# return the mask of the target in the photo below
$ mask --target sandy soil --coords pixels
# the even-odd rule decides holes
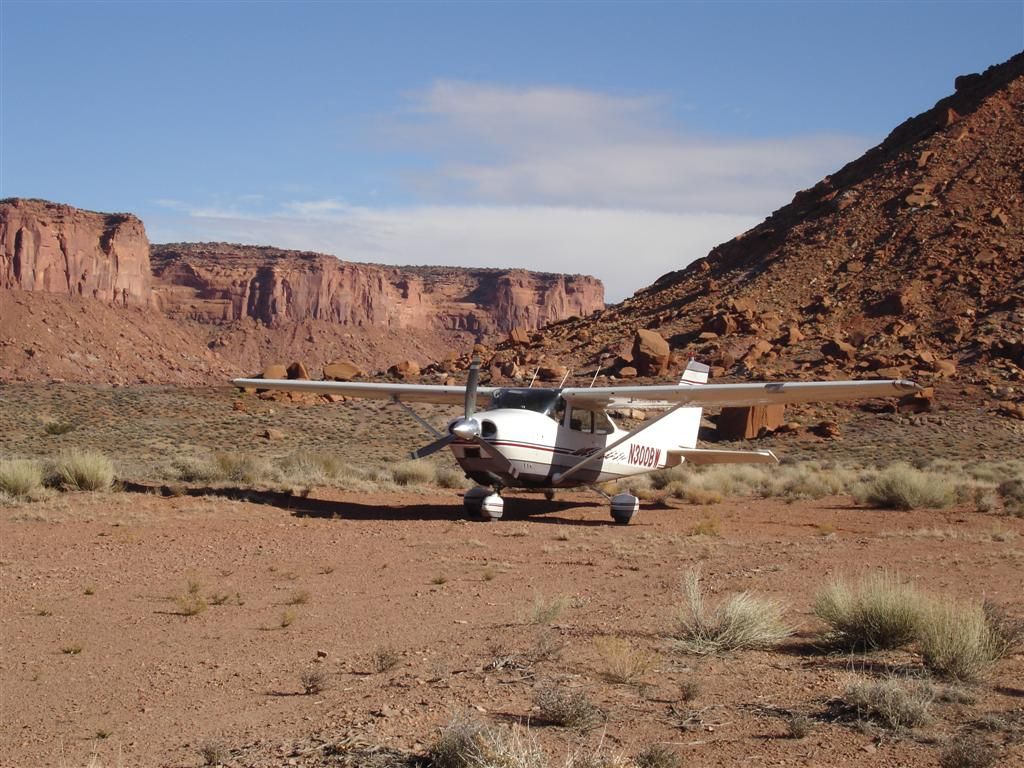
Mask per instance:
[[[490,722],[528,722],[536,689],[553,684],[585,692],[606,714],[606,724],[586,734],[533,722],[531,732],[562,759],[571,748],[631,754],[657,741],[675,747],[688,765],[805,765],[936,766],[943,742],[988,725],[982,736],[1002,749],[1002,765],[1024,765],[1024,656],[1003,660],[985,682],[971,689],[971,704],[935,702],[933,725],[903,736],[837,721],[827,715],[853,675],[915,674],[918,660],[910,653],[850,657],[821,654],[809,644],[819,626],[809,610],[815,590],[830,576],[890,567],[930,591],[965,598],[993,598],[1022,614],[1023,520],[964,511],[889,512],[856,508],[845,498],[793,503],[737,500],[706,508],[647,507],[629,527],[612,526],[603,503],[588,494],[567,494],[551,503],[534,496],[508,496],[505,520],[489,524],[462,520],[456,492],[373,494],[318,490],[286,507],[213,498],[163,497],[134,493],[61,495],[49,501],[0,510],[0,692],[3,766],[195,766],[204,763],[198,748],[215,740],[231,749],[228,765],[332,765],[325,741],[419,751],[455,716],[467,713]],[[779,650],[703,658],[675,652],[670,637],[682,573],[698,565],[713,596],[745,589],[784,600],[800,634]],[[651,655],[653,664],[638,686],[608,683],[595,639],[618,635]],[[806,739],[787,738],[788,714],[806,713],[816,721]],[[300,676],[313,667],[328,673],[326,691],[305,696]],[[566,598],[565,609],[548,624],[534,622],[536,603]],[[209,606],[195,615],[183,615],[190,580]],[[375,657],[397,654],[394,668],[375,672]],[[679,686],[690,680],[699,687],[693,701],[682,701]],[[694,525],[710,519],[717,535],[693,535]]]

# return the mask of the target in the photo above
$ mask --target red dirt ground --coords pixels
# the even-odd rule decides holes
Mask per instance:
[[[1006,658],[971,693],[975,703],[934,703],[935,723],[905,736],[833,721],[825,713],[855,674],[919,673],[917,657],[907,652],[868,656],[824,655],[808,643],[820,627],[809,610],[815,592],[829,576],[887,567],[934,593],[971,599],[992,598],[1021,614],[1022,520],[960,510],[899,512],[858,509],[846,498],[801,502],[733,500],[708,508],[644,507],[630,527],[611,526],[604,503],[589,494],[568,494],[551,503],[532,496],[508,496],[505,520],[490,524],[464,521],[456,492],[372,494],[320,490],[286,508],[221,499],[122,494],[81,494],[0,510],[1,762],[6,766],[198,766],[200,745],[217,739],[231,749],[228,766],[333,765],[318,744],[360,740],[402,750],[422,750],[453,717],[466,712],[495,724],[531,719],[535,688],[552,683],[583,691],[606,712],[606,725],[585,735],[533,722],[530,729],[561,763],[570,748],[632,754],[657,741],[677,748],[686,765],[936,766],[943,742],[998,721],[1004,726],[981,734],[1002,751],[1001,765],[1024,765],[1024,656]],[[779,650],[703,658],[674,652],[670,636],[682,573],[699,565],[712,598],[745,589],[784,600],[800,634]],[[605,682],[594,639],[616,634],[655,656],[641,687]],[[569,604],[549,627],[530,622],[535,602],[565,595]],[[191,578],[211,605],[196,616],[183,616],[175,597],[185,595]],[[302,695],[301,672],[317,665],[329,673],[329,687],[318,695]],[[788,712],[816,718],[806,739],[786,738]],[[524,662],[538,643],[555,637],[564,645],[559,658]],[[375,673],[372,657],[384,647],[399,653],[395,668]],[[689,679],[700,685],[694,701],[681,701],[678,686]],[[692,535],[696,522],[711,519],[718,535]],[[501,669],[488,668],[494,658],[515,655],[522,663]]]

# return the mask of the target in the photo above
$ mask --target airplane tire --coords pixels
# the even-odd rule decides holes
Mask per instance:
[[[629,524],[634,515],[638,511],[639,505],[639,499],[635,496],[626,493],[614,496],[611,501],[611,516],[617,524],[624,525]]]
[[[485,499],[492,495],[492,490],[479,486],[468,490],[464,495],[464,508],[466,515],[472,518],[480,518],[482,515],[482,510]]]
[[[492,493],[482,500],[479,513],[481,518],[486,521],[500,520],[503,515],[503,509],[504,503],[502,497],[496,493]]]

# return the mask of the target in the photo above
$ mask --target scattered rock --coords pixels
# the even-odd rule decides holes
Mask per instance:
[[[785,423],[784,413],[786,408],[782,405],[771,405],[767,406],[737,407],[724,407],[718,417],[716,428],[717,435],[720,440],[747,440],[759,437],[780,427]]]
[[[324,366],[324,379],[334,381],[350,381],[360,377],[364,374],[355,364],[348,360],[339,359]]]
[[[410,360],[405,360],[389,367],[387,370],[388,375],[399,378],[405,379],[419,376],[421,372],[421,368],[417,362]]]

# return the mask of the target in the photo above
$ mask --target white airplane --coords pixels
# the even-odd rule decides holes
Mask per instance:
[[[921,389],[916,383],[904,380],[879,380],[708,384],[709,367],[691,360],[677,385],[632,385],[580,388],[479,387],[479,358],[473,358],[466,386],[252,379],[234,379],[236,387],[339,395],[389,400],[403,407],[437,439],[412,453],[412,458],[421,458],[448,446],[468,478],[480,484],[464,493],[464,505],[469,514],[495,520],[503,516],[502,488],[515,487],[543,490],[550,499],[556,489],[584,486],[640,475],[687,462],[695,465],[725,463],[778,463],[776,456],[769,450],[740,451],[696,448],[703,406],[744,406],[844,400],[902,395]],[[443,434],[434,428],[407,404],[413,403],[464,404],[464,416],[452,420]],[[627,406],[663,412],[628,432],[615,426],[607,410]],[[626,492],[610,498],[612,516],[617,523],[628,524],[639,507],[639,498]]]

